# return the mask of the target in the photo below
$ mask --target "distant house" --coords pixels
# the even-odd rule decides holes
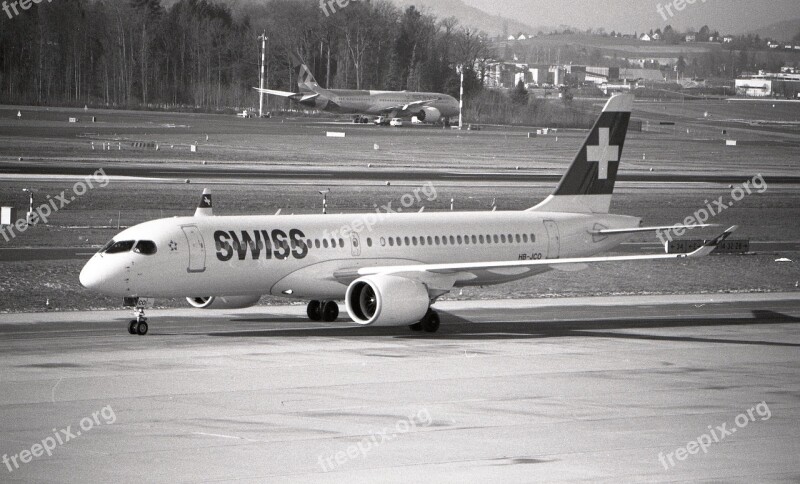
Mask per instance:
[[[770,49],[775,49],[781,46],[780,45],[780,44],[772,42],[770,42],[769,41],[768,46]]]
[[[723,43],[732,43],[734,40],[735,39],[731,36],[726,36],[724,37],[723,38]]]
[[[714,42],[718,42],[718,37],[714,36],[710,36],[707,41],[712,43]]]
[[[646,34],[642,34],[642,35],[640,38],[641,41],[648,42],[652,41],[652,37],[649,35],[645,33]]]
[[[517,37],[517,40],[523,41],[521,40],[527,40],[527,36],[525,34],[521,33],[519,33]]]
[[[689,34],[685,36],[685,42],[690,43],[696,42],[697,38],[695,34]]]
[[[507,40],[511,41],[516,40],[515,36],[513,35],[509,35],[507,39]]]
[[[661,35],[657,32],[651,36],[651,38],[653,41],[657,41],[661,40]]]

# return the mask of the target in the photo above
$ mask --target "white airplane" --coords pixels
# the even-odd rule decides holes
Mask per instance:
[[[298,84],[299,93],[269,89],[252,88],[267,95],[282,97],[307,107],[333,113],[381,116],[389,118],[409,118],[416,117],[420,122],[449,124],[450,118],[459,115],[459,102],[451,96],[439,93],[400,91],[381,91],[338,89],[325,89],[319,86],[310,70],[300,59],[298,55],[293,53],[292,60]]]
[[[455,288],[506,283],[552,270],[579,270],[596,263],[705,257],[737,228],[733,227],[690,254],[664,254],[621,256],[596,256],[617,247],[634,233],[663,230],[669,227],[642,227],[638,217],[608,214],[633,102],[632,94],[611,97],[554,193],[532,208],[522,211],[392,213],[375,218],[375,213],[355,215],[296,215],[216,216],[212,213],[210,193],[204,192],[195,216],[152,220],[122,231],[88,261],[80,274],[80,284],[96,292],[133,298],[185,297],[192,306],[203,309],[233,309],[254,306],[264,294],[311,301],[306,309],[310,320],[334,321],[340,313],[336,301],[343,300],[349,317],[357,324],[367,326],[410,326],[411,330],[438,331],[439,316],[430,306]],[[148,327],[142,306],[128,327],[130,334],[147,334]],[[354,227],[347,235],[331,236],[344,226]]]

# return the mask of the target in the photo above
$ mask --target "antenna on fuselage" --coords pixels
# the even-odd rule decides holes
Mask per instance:
[[[210,189],[204,188],[202,196],[194,215],[196,217],[209,216],[213,216],[212,203],[212,197]]]

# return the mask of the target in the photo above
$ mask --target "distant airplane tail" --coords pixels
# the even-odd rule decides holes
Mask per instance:
[[[209,216],[213,216],[212,201],[212,197],[211,192],[207,187],[203,191],[200,201],[194,215],[196,217]]]
[[[596,213],[609,213],[612,195],[616,179],[634,99],[633,94],[619,94],[610,98],[569,168],[562,178],[554,193],[542,202],[529,210],[543,212]]]
[[[297,80],[297,84],[301,91],[310,91],[315,92],[320,88],[309,68],[304,64],[299,55],[293,52],[291,55],[294,70]]]

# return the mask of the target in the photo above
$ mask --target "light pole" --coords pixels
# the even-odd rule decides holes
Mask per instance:
[[[264,80],[265,60],[266,44],[267,38],[265,30],[262,35],[257,38],[262,41],[261,51],[260,74],[259,85],[261,90],[259,96],[259,118],[263,118],[263,105],[264,95],[263,91],[264,87]]]
[[[459,110],[459,130],[463,130],[463,107],[464,85],[464,67],[462,63],[457,69],[460,74],[460,87]]]
[[[29,193],[29,210],[26,217],[26,221],[29,225],[30,224],[32,223],[33,215],[33,195],[34,191],[33,189],[23,188],[22,191],[25,192]]]

